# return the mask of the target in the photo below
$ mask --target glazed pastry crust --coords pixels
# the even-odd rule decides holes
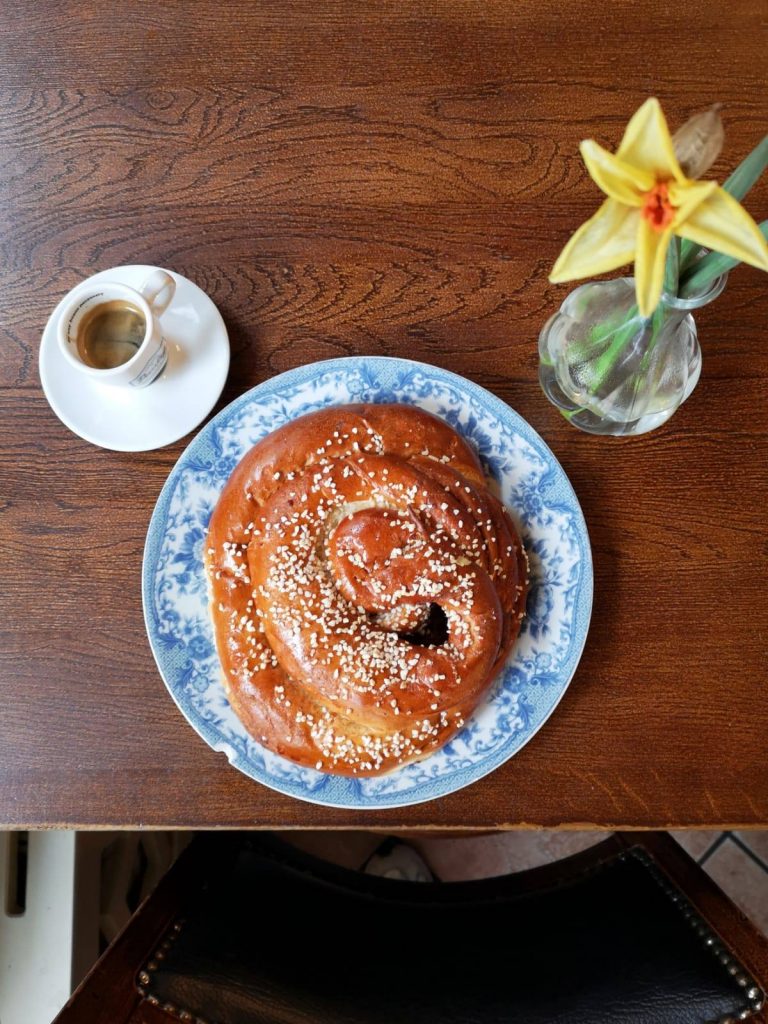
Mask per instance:
[[[451,739],[484,696],[515,641],[525,605],[528,569],[524,549],[506,509],[489,490],[476,454],[447,423],[421,410],[406,405],[349,405],[313,412],[272,432],[245,455],[226,484],[212,516],[206,546],[211,611],[228,699],[250,733],[266,747],[300,764],[340,775],[376,775],[427,755]]]

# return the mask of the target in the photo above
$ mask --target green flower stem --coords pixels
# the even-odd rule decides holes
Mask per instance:
[[[637,305],[633,305],[624,319],[624,327],[619,330],[611,344],[595,362],[593,369],[597,381],[592,391],[599,391],[605,380],[620,358],[626,346],[636,334],[639,328]],[[680,254],[679,238],[673,236],[666,257],[664,281],[664,291],[671,295],[677,295]],[[655,346],[657,335],[666,317],[662,300],[658,304],[649,321],[651,335],[646,354],[647,359]]]
[[[678,290],[680,267],[680,239],[673,235],[668,248],[665,265],[665,269],[663,287],[664,292],[669,295],[676,295]]]
[[[723,188],[738,201],[742,200],[760,177],[768,164],[768,135],[766,135],[751,152],[738,166],[724,183]]]
[[[593,371],[598,379],[592,391],[597,391],[601,388],[604,381],[615,365],[627,344],[637,331],[637,307],[633,306],[627,315],[624,326],[617,333],[610,345],[595,362]]]
[[[679,295],[683,298],[689,298],[705,291],[717,278],[737,265],[741,261],[716,253],[711,253],[691,269],[681,282]]]
[[[711,285],[714,280],[740,263],[737,259],[715,252],[711,252],[697,261],[681,278],[679,292],[680,296],[686,298],[702,293]],[[768,220],[764,220],[759,226],[760,230],[768,241]]]
[[[739,165],[725,182],[722,188],[740,202],[760,177],[768,164],[768,134],[762,140],[744,160]],[[682,271],[689,269],[702,247],[696,243],[684,239],[681,248],[680,258]]]

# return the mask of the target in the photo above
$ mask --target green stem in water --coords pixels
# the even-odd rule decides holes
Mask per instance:
[[[606,378],[612,370],[628,343],[637,332],[638,326],[637,307],[633,306],[629,312],[623,327],[619,329],[610,345],[595,362],[593,369],[595,383],[592,389],[593,393],[598,392],[601,388]]]
[[[599,392],[606,379],[621,357],[627,345],[641,328],[637,306],[633,305],[627,314],[623,327],[618,330],[614,339],[609,346],[596,361],[593,368],[595,382],[592,393]],[[677,295],[679,275],[680,255],[679,239],[673,235],[666,257],[664,280],[664,292],[670,295]],[[644,329],[650,329],[651,333],[644,362],[646,361],[654,347],[658,332],[665,320],[664,304],[661,300]]]

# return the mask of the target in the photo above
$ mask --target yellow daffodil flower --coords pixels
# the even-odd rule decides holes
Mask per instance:
[[[609,272],[634,260],[638,309],[643,317],[651,316],[662,295],[666,255],[673,234],[768,271],[768,246],[755,222],[734,198],[714,182],[688,180],[680,168],[662,109],[657,99],[651,98],[632,116],[615,156],[590,139],[581,142],[581,153],[590,176],[608,197],[594,216],[575,232],[557,259],[549,280],[558,283]]]

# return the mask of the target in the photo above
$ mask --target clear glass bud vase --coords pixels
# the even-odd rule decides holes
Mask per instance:
[[[576,427],[591,433],[609,435],[637,435],[654,429],[668,420],[695,388],[701,369],[701,352],[692,311],[715,299],[725,287],[727,274],[721,277],[703,294],[685,298],[665,294],[652,317],[642,318],[637,311],[633,278],[583,284],[569,294],[556,314],[543,326],[539,341],[541,385],[546,395]]]

